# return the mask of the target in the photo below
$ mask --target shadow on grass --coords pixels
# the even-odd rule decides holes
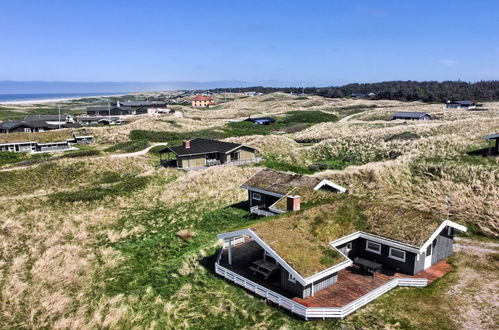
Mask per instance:
[[[499,155],[493,146],[490,150],[487,146],[486,148],[484,148],[467,152],[468,155],[473,156],[483,156],[481,157],[495,156]]]

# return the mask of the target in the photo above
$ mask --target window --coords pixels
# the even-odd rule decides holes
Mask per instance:
[[[396,260],[400,261],[405,262],[406,258],[406,252],[401,250],[400,250],[390,247],[389,252],[389,257]]]
[[[447,228],[447,236],[452,236],[453,234],[453,228],[449,226]]]
[[[290,273],[288,273],[288,281],[294,283],[296,283],[296,278]]]
[[[31,129],[29,128],[24,128],[24,132],[31,132]]]
[[[346,244],[346,252],[348,252],[352,250],[352,242],[350,242]]]
[[[432,251],[432,246],[433,245],[429,244],[426,250],[426,255],[427,257],[431,255]]]
[[[258,193],[254,193],[253,191],[252,195],[252,199],[257,201],[261,201],[261,195]]]
[[[381,254],[381,244],[369,241],[366,241],[366,250],[374,253]]]

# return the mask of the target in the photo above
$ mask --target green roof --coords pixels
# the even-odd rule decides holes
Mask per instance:
[[[405,209],[379,203],[365,201],[351,196],[340,194],[327,204],[300,211],[273,217],[268,221],[255,224],[252,228],[257,235],[261,238],[273,249],[294,269],[304,277],[308,277],[344,261],[345,257],[329,246],[330,242],[358,231],[362,231],[401,242],[416,247],[421,246],[441,224],[443,220],[429,213],[411,209]]]

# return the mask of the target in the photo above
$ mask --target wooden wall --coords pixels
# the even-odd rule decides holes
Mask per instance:
[[[298,281],[295,283],[288,281],[289,274],[285,268],[281,268],[281,287],[284,289],[301,298],[306,298],[312,295],[312,284],[305,286],[301,285]],[[336,272],[317,281],[313,283],[314,289],[314,293],[324,289],[336,283],[338,275]]]

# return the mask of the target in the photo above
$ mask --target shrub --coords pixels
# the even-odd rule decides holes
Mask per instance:
[[[26,155],[24,153],[6,152],[0,152],[0,166],[8,164],[11,164],[19,162],[25,159],[26,159]]]
[[[149,146],[149,142],[147,140],[143,140],[139,139],[140,140],[135,140],[119,143],[110,147],[104,150],[107,152],[121,151],[126,152],[134,152],[142,150],[148,147]]]

